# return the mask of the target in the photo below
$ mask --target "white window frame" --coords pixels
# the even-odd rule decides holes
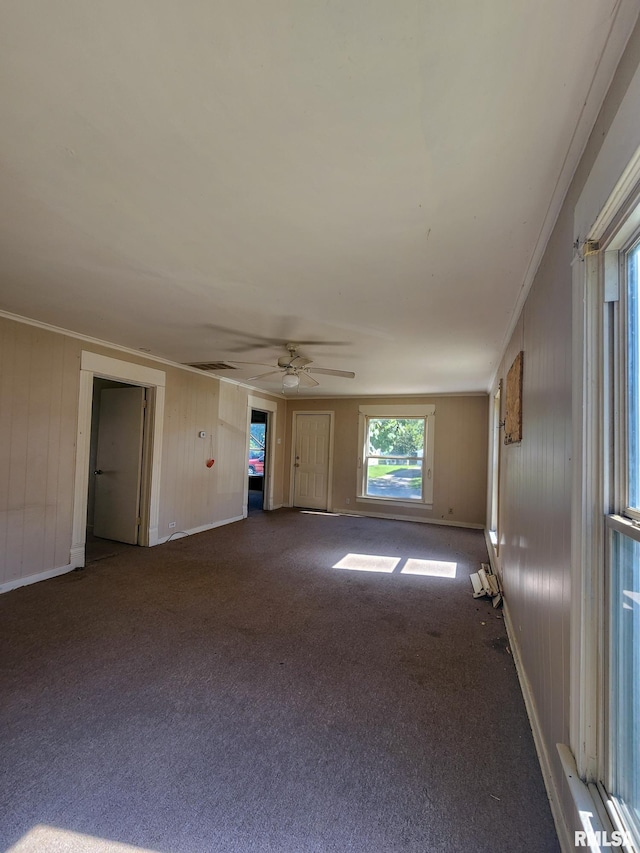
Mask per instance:
[[[419,507],[432,509],[433,504],[435,413],[435,404],[424,404],[420,405],[359,405],[359,429],[358,446],[360,450],[357,463],[357,480],[356,501],[406,507]],[[386,418],[423,418],[425,423],[425,443],[422,461],[422,499],[401,499],[370,495],[366,494],[366,469],[368,426],[368,420]]]
[[[594,210],[595,195],[589,181],[576,209],[576,253],[573,266],[573,453],[572,556],[571,693],[570,745],[576,763],[573,767],[562,757],[570,787],[575,793],[576,772],[593,807],[589,813],[579,809],[585,829],[600,829],[608,832],[626,830],[624,812],[606,790],[611,779],[610,736],[610,666],[608,581],[611,567],[610,530],[625,528],[631,539],[640,539],[627,505],[626,448],[626,263],[627,253],[640,233],[640,152],[639,148],[583,237],[579,230]],[[602,172],[594,168],[595,179],[602,180]]]
[[[640,181],[620,209],[619,215],[601,241],[600,291],[604,304],[603,328],[604,356],[603,387],[608,404],[604,409],[602,480],[605,507],[604,556],[604,590],[601,623],[602,637],[601,646],[603,664],[600,682],[600,700],[597,710],[600,732],[598,743],[597,780],[598,790],[616,829],[631,829],[636,849],[640,849],[640,829],[636,820],[630,819],[626,804],[617,797],[613,780],[614,760],[611,749],[611,731],[614,726],[613,658],[610,591],[613,585],[614,560],[613,533],[617,532],[629,540],[640,542],[640,509],[629,505],[629,413],[627,404],[629,383],[629,342],[628,261],[631,254],[640,250]],[[640,375],[634,381],[640,382]]]

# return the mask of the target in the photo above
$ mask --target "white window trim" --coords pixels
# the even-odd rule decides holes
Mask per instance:
[[[389,505],[396,507],[407,507],[433,509],[435,416],[435,404],[405,404],[396,406],[392,405],[359,405],[359,414],[357,474],[356,502]],[[426,422],[426,443],[423,459],[423,472],[431,471],[429,478],[423,475],[423,494],[421,499],[404,500],[385,497],[372,496],[365,493],[365,476],[364,465],[367,418],[424,418]]]
[[[600,295],[605,304],[610,302],[609,310],[605,311],[603,333],[605,358],[609,363],[609,370],[604,372],[603,385],[605,399],[609,401],[609,410],[604,409],[603,453],[604,463],[602,467],[604,508],[603,526],[604,570],[607,589],[611,584],[613,565],[613,544],[610,532],[614,531],[635,542],[640,542],[639,510],[629,506],[628,389],[629,367],[628,261],[631,253],[637,251],[640,232],[640,176],[631,190],[601,241],[603,260],[601,267]],[[608,718],[609,708],[604,698],[612,694],[611,669],[610,599],[603,593],[603,609],[600,626],[601,635],[600,652],[604,664],[599,682],[601,699],[597,707],[599,725],[597,790],[615,829],[629,829],[637,845],[625,849],[633,850],[640,849],[637,820],[630,817],[627,804],[605,788],[603,781],[613,787],[614,758],[610,753],[610,743]]]
[[[577,251],[573,266],[573,410],[572,569],[570,724],[570,744],[578,775],[594,802],[591,817],[579,809],[583,823],[598,814],[608,816],[613,827],[618,823],[617,810],[598,782],[608,775],[605,687],[609,675],[605,660],[606,645],[605,576],[606,526],[611,526],[610,515],[622,493],[627,494],[619,458],[613,456],[613,446],[620,443],[620,435],[609,435],[612,405],[617,411],[617,424],[624,423],[624,392],[619,386],[619,380],[605,369],[605,353],[615,347],[616,359],[627,358],[612,317],[619,308],[605,308],[606,302],[615,302],[621,294],[618,282],[623,244],[640,223],[637,213],[629,214],[640,201],[640,135],[636,124],[640,102],[640,74],[638,70],[603,145],[575,209],[574,230]],[[628,162],[622,171],[619,164],[626,151]],[[571,782],[567,763],[563,761],[567,778]]]

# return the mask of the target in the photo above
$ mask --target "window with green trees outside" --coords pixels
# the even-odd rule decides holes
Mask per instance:
[[[423,492],[423,463],[425,440],[425,418],[367,418],[367,449],[365,475],[366,481],[365,492],[366,496],[384,497],[403,500],[422,500]]]

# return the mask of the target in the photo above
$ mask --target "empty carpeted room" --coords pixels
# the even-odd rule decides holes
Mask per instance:
[[[640,122],[640,0],[545,0],[346,2],[114,0],[109,4],[31,1],[0,5],[0,850],[13,853],[283,853],[640,850]]]

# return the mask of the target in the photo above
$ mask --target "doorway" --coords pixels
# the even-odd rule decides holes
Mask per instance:
[[[158,526],[160,502],[159,486],[161,473],[162,445],[166,375],[164,371],[134,362],[129,362],[85,350],[81,354],[73,515],[73,524],[70,554],[70,566],[76,569],[85,565],[90,471],[92,406],[94,389],[93,382],[95,377],[110,380],[118,385],[135,386],[146,391],[146,398],[141,479],[139,523],[137,541],[140,546],[153,546],[159,543]]]
[[[138,545],[142,507],[143,452],[145,431],[146,388],[111,380],[93,377],[93,388],[87,508],[86,560],[91,561],[122,551],[121,545]]]
[[[246,466],[247,475],[245,479],[244,508],[245,518],[249,513],[250,508],[253,512],[270,511],[278,508],[283,504],[274,502],[274,471],[279,461],[277,445],[281,445],[281,438],[277,437],[277,403],[258,396],[248,395],[246,434],[247,438],[246,451]],[[258,414],[256,423],[265,423],[264,452],[264,458],[262,476],[260,480],[253,479],[249,472],[251,449],[255,443],[251,440],[254,412]],[[260,447],[255,447],[256,452],[260,452]],[[251,496],[251,491],[256,491],[256,495]],[[258,487],[251,490],[252,484]],[[252,504],[257,504],[255,508],[251,506],[250,499]],[[254,464],[254,471],[258,470]]]
[[[292,472],[293,484],[293,506],[324,511],[328,510],[331,500],[331,466],[333,431],[333,412],[321,413],[294,413],[293,436],[294,459]]]
[[[269,462],[267,448],[268,450],[269,412],[251,408],[247,467],[248,485],[247,511],[249,515],[253,512],[259,512],[265,510],[266,493],[265,484],[267,480]]]

